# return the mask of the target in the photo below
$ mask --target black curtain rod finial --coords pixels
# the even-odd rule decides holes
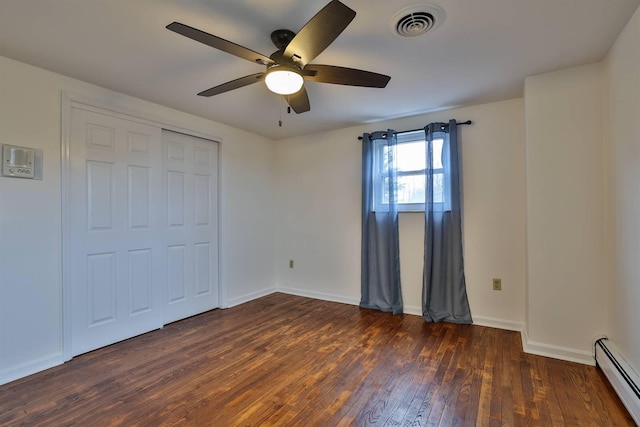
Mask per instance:
[[[468,120],[464,122],[458,122],[457,125],[471,125],[474,123],[470,120]],[[414,130],[410,130],[398,132],[399,133],[409,132],[413,132],[421,130],[424,130],[422,129],[412,129]],[[362,140],[362,136],[359,136],[358,139],[359,140],[361,141]]]

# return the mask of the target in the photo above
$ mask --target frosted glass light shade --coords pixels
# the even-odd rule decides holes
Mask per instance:
[[[301,88],[303,84],[303,77],[294,71],[287,69],[273,69],[268,71],[265,78],[265,82],[268,88],[273,92],[282,95],[289,95],[298,92]]]

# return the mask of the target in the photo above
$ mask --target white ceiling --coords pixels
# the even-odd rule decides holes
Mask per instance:
[[[176,21],[195,27],[269,56],[275,49],[268,36],[274,30],[282,27],[296,32],[329,1],[326,0],[0,0],[0,55],[21,61],[111,89],[277,139],[385,119],[413,115],[440,109],[502,100],[522,96],[524,77],[601,60],[639,4],[640,0],[430,0],[444,9],[447,18],[438,28],[420,37],[406,38],[394,35],[388,21],[400,8],[428,2],[424,0],[342,0],[358,13],[350,25],[313,63],[336,65],[375,71],[393,77],[385,90],[306,82],[312,110],[299,115],[286,115],[285,103],[259,83],[209,98],[196,96],[199,91],[242,76],[263,71],[263,67],[206,46],[165,29],[166,24]],[[283,127],[277,125],[282,113]]]

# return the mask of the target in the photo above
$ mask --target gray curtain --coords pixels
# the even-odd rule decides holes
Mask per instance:
[[[398,211],[396,201],[396,176],[395,155],[397,142],[395,131],[389,130],[386,132],[364,133],[362,143],[362,217],[361,298],[360,307],[401,314],[403,309],[400,274]],[[378,179],[384,187],[385,198],[389,203],[376,203],[373,181]],[[387,145],[382,159],[374,159],[374,144],[383,144]],[[381,176],[374,176],[374,161],[379,161],[386,165],[386,172]]]
[[[444,321],[456,323],[473,323],[467,297],[464,270],[462,238],[458,142],[457,124],[454,119],[447,123],[432,123],[425,127],[426,137],[426,177],[424,258],[422,304],[423,318],[430,323]],[[434,165],[440,163],[434,160],[433,140],[443,138],[442,159],[442,168],[445,173],[434,173]],[[436,186],[444,189],[443,195],[434,200],[434,190]],[[434,176],[438,181],[435,186]]]

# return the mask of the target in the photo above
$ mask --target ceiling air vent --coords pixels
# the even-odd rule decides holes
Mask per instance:
[[[390,21],[391,28],[397,34],[404,37],[413,37],[421,35],[436,28],[444,19],[445,15],[443,9],[436,5],[430,4],[420,4],[404,8],[394,14]]]

